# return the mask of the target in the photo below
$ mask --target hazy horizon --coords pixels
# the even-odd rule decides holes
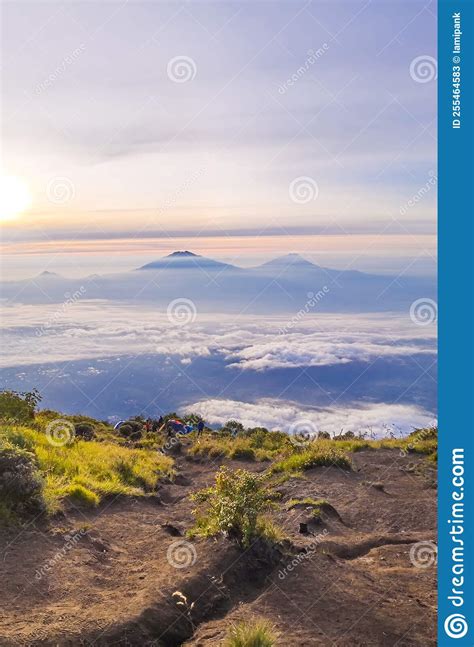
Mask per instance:
[[[27,276],[20,268],[53,269],[69,266],[72,273],[106,270],[124,261],[131,268],[142,254],[145,262],[174,249],[197,247],[200,253],[229,261],[238,257],[244,265],[276,256],[284,249],[309,255],[322,265],[399,274],[407,271],[434,276],[436,260],[436,83],[431,80],[431,62],[436,55],[436,15],[431,2],[397,0],[381,3],[352,0],[338,3],[336,13],[329,2],[296,2],[290,3],[148,3],[23,2],[2,4],[2,104],[3,174],[7,177],[2,206],[2,273]],[[419,74],[412,66],[421,58]]]

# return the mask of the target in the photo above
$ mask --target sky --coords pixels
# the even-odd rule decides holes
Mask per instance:
[[[2,173],[5,177],[2,222],[3,275],[15,279],[47,268],[75,275],[132,268],[176,249],[186,249],[245,266],[294,250],[325,266],[394,273],[435,274],[436,262],[436,3],[427,1],[271,2],[150,2],[128,1],[74,2],[4,2],[2,6]]]

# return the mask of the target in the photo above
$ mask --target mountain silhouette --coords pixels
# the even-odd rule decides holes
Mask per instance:
[[[360,271],[328,268],[317,265],[295,253],[286,254],[254,267],[242,268],[184,250],[172,253],[133,270],[119,273],[92,276],[76,279],[48,275],[39,283],[29,280],[0,283],[0,295],[7,303],[40,303],[63,302],[65,293],[74,294],[79,288],[82,299],[99,299],[112,301],[149,302],[164,310],[171,301],[181,298],[192,300],[199,312],[273,314],[306,312],[312,314],[323,312],[408,312],[412,303],[419,299],[436,299],[436,284],[434,278],[369,274]]]

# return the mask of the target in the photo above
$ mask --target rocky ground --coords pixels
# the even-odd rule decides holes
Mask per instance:
[[[362,450],[352,456],[354,469],[350,472],[334,467],[319,467],[306,472],[304,478],[291,479],[276,487],[279,505],[271,515],[289,538],[271,551],[259,542],[243,553],[226,539],[190,541],[183,535],[193,522],[190,493],[212,482],[219,461],[191,460],[184,455],[177,460],[178,479],[162,485],[157,496],[139,499],[119,498],[104,502],[95,510],[72,508],[46,525],[33,524],[0,532],[0,602],[0,646],[153,645],[157,647],[221,645],[231,622],[257,617],[269,620],[279,632],[278,645],[289,647],[312,646],[434,647],[436,619],[436,492],[434,466],[420,455],[401,456],[397,449]],[[307,497],[326,500],[318,521],[304,505],[287,510],[287,501]],[[230,466],[264,471],[266,463],[225,461]],[[300,523],[308,524],[308,534],[300,534]]]

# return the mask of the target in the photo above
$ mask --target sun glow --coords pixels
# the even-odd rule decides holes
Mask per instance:
[[[31,195],[25,182],[16,176],[9,176],[5,175],[0,177],[0,222],[3,222],[15,219],[31,206]]]

